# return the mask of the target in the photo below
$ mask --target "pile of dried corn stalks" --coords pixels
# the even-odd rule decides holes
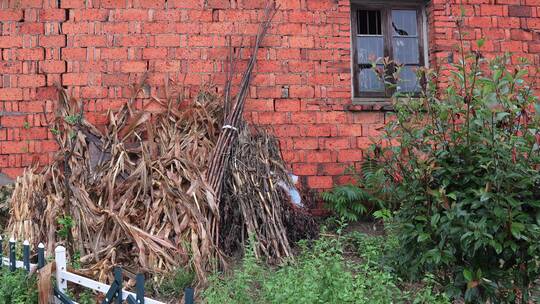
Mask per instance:
[[[204,279],[206,272],[215,268],[221,254],[213,243],[207,215],[216,203],[208,198],[204,175],[210,153],[215,147],[222,120],[222,103],[213,94],[201,94],[187,108],[167,103],[167,110],[152,117],[147,112],[134,110],[129,103],[116,112],[110,112],[106,131],[102,132],[82,118],[67,119],[79,115],[79,103],[68,99],[62,91],[57,115],[53,124],[60,148],[55,161],[40,175],[30,170],[17,180],[11,203],[12,208],[8,232],[17,238],[46,243],[48,252],[60,241],[58,219],[72,217],[74,225],[71,230],[71,239],[62,240],[80,254],[83,265],[87,265],[86,274],[101,280],[108,280],[111,265],[121,264],[129,271],[167,272],[180,265],[191,265],[200,279]]]
[[[128,273],[144,271],[152,274],[167,273],[178,267],[189,267],[196,273],[200,283],[204,283],[208,273],[225,264],[225,254],[232,248],[219,246],[229,240],[236,244],[244,244],[248,235],[252,235],[257,242],[257,254],[276,260],[291,256],[291,250],[285,227],[295,216],[284,188],[279,186],[290,182],[282,161],[277,142],[273,137],[264,132],[251,132],[242,119],[243,105],[256,59],[255,55],[275,12],[275,6],[268,6],[252,55],[234,103],[230,100],[230,79],[223,100],[205,89],[192,101],[186,104],[175,98],[164,100],[151,98],[163,106],[163,112],[153,115],[133,107],[134,98],[118,111],[109,112],[106,130],[100,130],[84,119],[82,105],[62,91],[52,126],[60,148],[55,160],[40,173],[30,170],[17,180],[11,203],[11,216],[7,232],[18,239],[28,239],[34,243],[44,242],[50,254],[59,241],[65,243],[71,251],[80,253],[83,269],[79,271],[102,281],[110,281],[111,267],[120,263]],[[58,231],[64,229],[57,223],[61,218],[74,221],[65,238],[60,237]],[[144,82],[134,87],[133,97],[140,95]],[[226,210],[241,211],[235,214]],[[309,219],[303,223],[313,224]]]

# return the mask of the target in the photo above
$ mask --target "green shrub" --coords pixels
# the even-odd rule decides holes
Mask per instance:
[[[383,263],[384,250],[394,248],[395,241],[387,243],[384,238],[372,238],[359,235],[325,237],[313,242],[300,241],[301,253],[294,259],[274,270],[257,262],[252,251],[248,251],[240,268],[231,275],[220,275],[212,278],[208,289],[203,292],[204,303],[301,303],[311,304],[316,303],[339,304],[343,303],[374,304],[403,303],[432,304],[448,304],[449,302],[444,295],[436,294],[428,284],[415,292],[402,291],[400,279],[387,267]],[[361,261],[357,263],[344,257],[345,249],[350,250],[350,243],[356,253],[355,257]]]
[[[36,280],[35,276],[28,277],[27,273],[22,270],[18,270],[14,272],[10,272],[8,268],[4,266],[0,271],[0,304],[27,304],[38,303],[38,298]]]
[[[510,55],[486,61],[478,51],[467,55],[463,51],[461,63],[453,66],[447,88],[441,93],[431,81],[426,83],[418,99],[399,95],[400,100],[394,104],[396,118],[387,124],[382,143],[373,150],[389,179],[395,181],[394,190],[401,206],[394,219],[399,239],[400,248],[397,255],[404,267],[404,273],[421,277],[426,273],[433,273],[447,285],[449,293],[457,297],[463,296],[468,304],[488,301],[514,303],[519,294],[527,302],[531,283],[540,275],[540,175],[538,170],[540,166],[540,113],[536,98],[524,79],[530,67],[524,62],[509,67]],[[439,77],[432,71],[423,71],[429,80]]]

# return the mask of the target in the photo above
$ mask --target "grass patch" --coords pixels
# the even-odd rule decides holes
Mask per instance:
[[[218,274],[211,278],[209,287],[203,293],[203,300],[207,303],[293,303],[297,304],[330,303],[386,304],[392,303],[437,304],[451,303],[445,295],[437,292],[433,279],[427,278],[420,284],[406,284],[394,273],[391,261],[386,258],[388,252],[396,246],[394,238],[368,236],[360,233],[351,233],[344,235],[326,235],[315,241],[303,241],[299,243],[300,253],[294,260],[290,260],[277,268],[273,269],[257,261],[252,250],[248,250],[242,264],[230,275]]]

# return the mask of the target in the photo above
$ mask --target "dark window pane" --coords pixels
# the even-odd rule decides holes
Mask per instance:
[[[381,11],[362,10],[358,10],[358,35],[382,35],[381,16]]]
[[[417,12],[414,10],[392,10],[392,20],[393,34],[401,36],[418,36],[417,21]]]
[[[360,90],[364,92],[384,92],[384,83],[379,79],[377,75],[373,69],[361,69],[359,75]]]
[[[402,64],[419,64],[419,45],[418,38],[408,38],[394,37],[393,40],[393,47],[394,57],[396,62]]]
[[[358,63],[371,63],[375,61],[379,58],[384,57],[384,40],[382,36],[379,37],[375,36],[359,36],[357,40],[358,59]]]
[[[417,92],[420,90],[418,80],[416,73],[416,69],[419,67],[413,66],[405,66],[401,68],[399,75],[399,79],[397,85],[397,92]]]

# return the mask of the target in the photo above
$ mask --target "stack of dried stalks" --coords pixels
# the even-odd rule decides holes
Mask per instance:
[[[79,252],[83,266],[82,273],[103,281],[110,281],[111,267],[120,263],[129,273],[144,271],[154,274],[170,272],[178,266],[189,267],[197,274],[199,283],[204,283],[209,272],[225,264],[219,244],[233,237],[233,244],[243,244],[247,235],[253,235],[257,243],[257,254],[278,259],[292,255],[284,223],[293,217],[287,195],[278,183],[289,183],[276,140],[264,132],[251,133],[242,120],[243,105],[256,59],[255,55],[277,8],[271,4],[266,11],[248,67],[234,103],[230,103],[230,76],[224,100],[204,90],[188,105],[171,98],[167,100],[152,99],[163,106],[163,112],[152,116],[143,110],[133,109],[134,98],[120,109],[109,113],[106,129],[101,131],[83,118],[84,108],[78,101],[71,99],[62,90],[54,121],[50,123],[60,148],[54,161],[40,175],[31,169],[17,180],[12,200],[11,218],[7,230],[15,238],[47,243],[49,253],[58,242],[65,242],[72,253]],[[59,237],[59,218],[74,219],[65,239]],[[133,96],[140,96],[144,82],[134,87]],[[238,234],[230,234],[233,226],[238,228]],[[239,210],[241,214],[233,214],[225,210]],[[226,230],[227,235],[221,235],[219,227]]]
[[[211,94],[202,93],[188,106],[165,104],[167,110],[153,117],[143,111],[135,111],[129,102],[118,111],[109,113],[109,122],[105,132],[101,132],[81,117],[79,104],[62,93],[53,129],[60,147],[56,160],[41,175],[28,170],[17,182],[12,200],[11,218],[8,228],[10,235],[31,240],[35,244],[43,240],[48,246],[48,253],[58,241],[58,218],[72,217],[74,225],[71,230],[72,240],[62,240],[80,254],[83,265],[88,265],[84,272],[101,280],[108,280],[111,265],[120,264],[132,271],[167,272],[180,265],[191,265],[201,281],[205,279],[206,272],[216,268],[220,252],[214,246],[206,216],[212,208],[208,199],[204,175],[208,160],[217,140],[222,119],[222,102]]]

